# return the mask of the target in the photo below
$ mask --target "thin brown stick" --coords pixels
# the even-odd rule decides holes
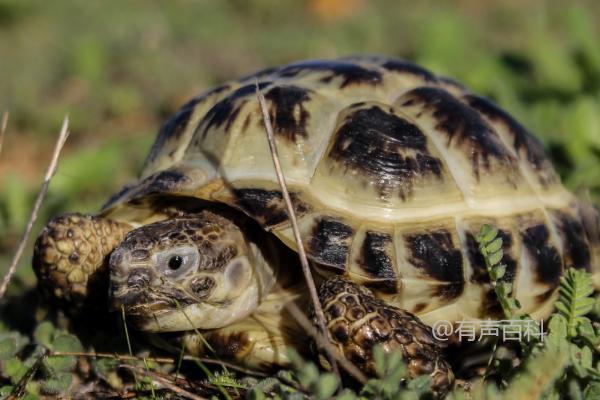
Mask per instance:
[[[52,158],[47,170],[44,181],[35,202],[25,231],[15,253],[8,271],[6,274],[0,287],[0,300],[4,295],[9,283],[17,268],[17,266],[26,245],[33,226],[36,220],[43,200],[47,192],[51,180],[56,170],[60,153],[69,134],[68,128],[69,122],[68,116],[65,116],[58,139],[55,146]]]
[[[255,80],[256,93],[261,109],[270,150],[276,174],[286,206],[297,246],[302,269],[313,305],[321,333],[327,337],[329,337],[324,313],[318,297],[316,288],[302,241],[294,209],[287,187],[281,166],[277,149],[274,137],[273,129],[265,98],[261,92],[259,87],[258,80]],[[333,372],[341,383],[341,378],[337,364],[335,352],[333,351],[332,346],[325,345],[324,348]]]
[[[167,388],[168,389],[181,396],[193,400],[208,400],[205,398],[190,392],[178,386],[174,383],[163,377],[151,371],[133,366],[125,364],[119,367],[122,368],[129,369],[139,374],[144,375],[152,379],[152,381]]]
[[[95,358],[108,358],[123,361],[138,361],[142,362],[144,359],[147,361],[166,364],[176,364],[177,360],[170,357],[140,357],[132,355],[126,355],[114,353],[78,352],[73,352],[55,351],[49,353],[47,357],[62,357],[69,356]],[[219,360],[207,358],[189,356],[185,355],[182,360],[189,361],[199,361],[208,364],[218,365],[238,371],[248,375],[252,375],[258,377],[268,377],[269,375],[265,373],[248,369],[231,363]]]
[[[9,117],[9,113],[8,111],[4,111],[2,117],[2,119],[0,125],[0,155],[2,150],[2,149],[6,130]]]
[[[287,302],[285,307],[302,328],[312,337],[316,340],[318,346],[322,348],[329,348],[333,354],[332,344],[324,335],[320,334],[302,311],[294,302]],[[367,382],[367,378],[363,372],[346,358],[342,356],[340,357],[336,357],[336,360],[346,372],[363,385]]]

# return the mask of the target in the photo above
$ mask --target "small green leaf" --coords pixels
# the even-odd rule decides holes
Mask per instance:
[[[591,369],[592,365],[592,354],[590,349],[586,346],[580,347],[572,343],[569,347],[570,359],[574,369],[576,375],[581,378],[586,378],[588,375],[588,369]]]
[[[17,345],[16,338],[8,337],[0,340],[0,360],[5,360],[14,356],[19,350]]]
[[[69,352],[79,352],[83,351],[83,347],[81,343],[77,337],[71,334],[61,333],[55,337],[51,344],[51,349],[56,351]]]
[[[3,366],[4,372],[10,379],[13,384],[17,384],[19,381],[28,370],[28,367],[19,359],[15,357],[5,361]]]
[[[36,342],[48,348],[51,348],[52,343],[55,332],[54,326],[48,321],[44,321],[37,326],[35,330],[33,335]]]
[[[503,277],[504,277],[506,270],[506,266],[502,264],[493,268],[492,270],[494,273],[494,280],[499,280]]]
[[[559,314],[554,314],[550,320],[549,324],[549,328],[550,334],[558,337],[565,338],[567,337],[567,321],[565,317]]]
[[[300,383],[305,387],[309,387],[317,382],[319,376],[319,372],[316,366],[312,363],[306,362],[298,372],[298,378]]]
[[[503,252],[502,251],[498,251],[494,253],[488,255],[487,259],[488,259],[489,264],[493,266],[497,264],[502,260],[503,256]]]
[[[58,395],[65,392],[71,384],[73,378],[72,374],[68,373],[58,373],[55,377],[42,382],[40,389],[42,393],[50,395]]]
[[[583,394],[585,399],[600,399],[600,382],[593,382],[587,386],[584,390]]]
[[[359,399],[355,393],[348,389],[344,389],[339,395],[334,398],[336,400],[357,400]]]
[[[315,398],[325,400],[330,399],[335,392],[338,386],[338,382],[336,376],[330,373],[326,373],[321,376],[316,386],[315,394]]]
[[[13,386],[7,385],[8,386],[4,386],[0,387],[0,396],[6,396],[10,395],[14,388]]]
[[[477,236],[476,240],[480,243],[486,244],[489,243],[496,238],[498,234],[498,230],[490,225],[486,224],[484,224],[481,228],[479,233]]]
[[[495,253],[501,250],[502,249],[503,241],[501,237],[497,237],[497,238],[492,241],[492,242],[485,245],[485,247],[486,251],[490,254]]]
[[[385,351],[381,345],[377,345],[373,347],[372,353],[375,366],[375,371],[378,377],[383,377],[386,372],[386,362],[385,357],[386,359]]]

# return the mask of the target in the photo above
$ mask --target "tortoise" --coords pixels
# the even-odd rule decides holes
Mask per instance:
[[[521,305],[520,311],[540,320],[551,313],[560,277],[568,267],[582,268],[592,272],[595,284],[600,285],[600,221],[596,209],[574,197],[561,183],[539,140],[505,111],[486,98],[475,95],[457,83],[404,60],[375,56],[357,56],[340,59],[305,61],[268,69],[222,85],[193,98],[161,126],[139,179],[113,196],[97,215],[67,214],[49,221],[36,242],[33,265],[42,288],[56,298],[75,303],[96,302],[104,296],[116,310],[121,307],[140,330],[156,332],[185,332],[181,339],[190,353],[205,353],[208,342],[219,355],[258,368],[288,364],[286,348],[306,346],[306,336],[282,306],[291,301],[308,311],[307,292],[294,254],[297,248],[273,166],[255,87],[264,92],[283,169],[299,224],[304,247],[315,273],[330,335],[338,351],[368,373],[373,373],[372,346],[383,343],[385,350],[402,349],[412,375],[431,374],[436,390],[448,390],[453,373],[429,327],[437,321],[480,321],[503,318],[475,239],[482,224],[493,224],[503,239],[504,282],[509,283]]]

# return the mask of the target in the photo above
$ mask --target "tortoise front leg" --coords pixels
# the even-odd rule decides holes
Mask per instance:
[[[60,216],[53,219],[45,226],[35,243],[32,265],[37,277],[40,288],[52,297],[67,301],[70,305],[95,304],[103,305],[107,302],[97,302],[108,294],[108,274],[107,255],[123,240],[125,235],[134,228],[127,224],[100,217],[74,213]]]
[[[374,345],[381,345],[387,353],[397,349],[401,350],[411,377],[426,374],[431,376],[433,390],[440,395],[446,393],[452,385],[453,375],[449,365],[443,357],[439,346],[432,334],[431,329],[411,313],[387,304],[373,295],[370,290],[336,275],[323,283],[319,289],[319,297],[324,310],[328,329],[331,335],[332,341],[337,351],[369,375],[375,375],[375,368],[372,351]]]

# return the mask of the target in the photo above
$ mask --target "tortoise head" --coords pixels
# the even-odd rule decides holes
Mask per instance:
[[[269,291],[274,282],[273,274],[255,245],[248,241],[240,229],[230,220],[204,210],[199,214],[152,223],[131,231],[110,256],[110,287],[109,294],[113,310],[123,308],[129,319],[142,330],[169,332],[193,329],[211,329],[226,326],[250,314]]]

